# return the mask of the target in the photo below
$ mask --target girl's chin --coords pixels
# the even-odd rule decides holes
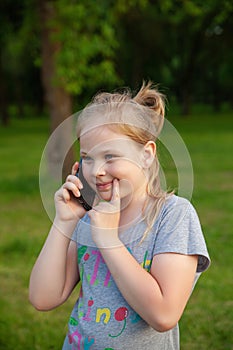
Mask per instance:
[[[104,192],[98,193],[98,197],[100,201],[111,201],[112,196],[112,192],[110,191],[106,192]]]
[[[102,197],[99,197],[100,201],[104,201],[109,202],[111,201],[111,197],[104,196],[100,196]]]

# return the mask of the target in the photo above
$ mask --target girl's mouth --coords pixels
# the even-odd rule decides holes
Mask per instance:
[[[109,191],[112,187],[112,181],[108,181],[110,182],[102,182],[96,183],[96,187],[99,192],[105,191]]]

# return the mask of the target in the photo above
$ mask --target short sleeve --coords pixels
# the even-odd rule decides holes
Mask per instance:
[[[77,242],[77,236],[78,232],[79,222],[76,226],[72,235],[71,238],[72,241]]]
[[[83,222],[87,222],[88,221],[88,217],[87,214],[81,219],[80,219],[75,228],[73,233],[71,237],[71,241],[72,240],[76,242],[78,242],[78,235],[80,231],[81,227],[83,223]]]
[[[96,247],[96,245],[92,239],[91,231],[90,227],[91,227],[90,223],[90,219],[87,213],[77,224],[72,235],[71,240],[75,241],[78,245],[79,244],[87,246]]]
[[[210,263],[210,260],[205,240],[202,231],[199,219],[195,209],[189,201],[180,197],[174,196],[163,209],[161,213],[153,254],[154,255],[164,253],[176,253],[188,255],[198,255],[198,261],[197,272],[202,272],[207,269]]]

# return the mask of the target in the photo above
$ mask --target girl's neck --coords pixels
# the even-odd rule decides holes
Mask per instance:
[[[129,200],[128,198],[123,199],[121,204],[121,208],[120,225],[119,224],[120,229],[123,229],[130,226],[143,219],[144,213],[144,211],[145,203],[148,197],[147,194],[145,194],[138,197],[134,197]]]

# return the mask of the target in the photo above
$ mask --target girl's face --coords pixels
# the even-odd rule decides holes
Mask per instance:
[[[80,154],[83,160],[82,167],[84,176],[89,184],[95,191],[99,198],[107,201],[111,200],[112,192],[113,180],[118,178],[120,186],[120,198],[129,200],[145,198],[147,181],[146,176],[145,167],[142,167],[146,156],[148,159],[148,152],[145,152],[145,147],[142,145],[134,141],[127,136],[117,132],[106,126],[100,126],[86,132],[80,137]]]

